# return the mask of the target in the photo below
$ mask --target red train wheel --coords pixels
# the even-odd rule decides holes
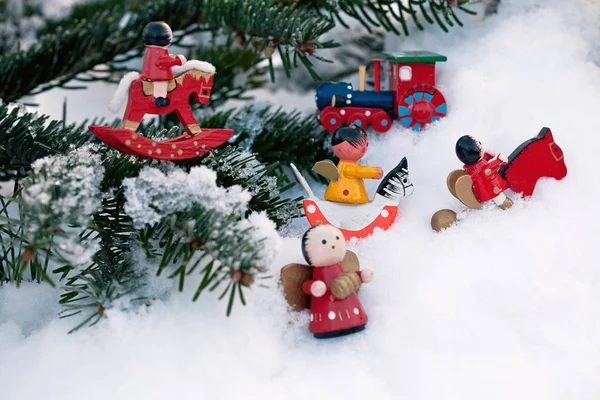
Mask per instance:
[[[376,111],[371,117],[371,124],[374,130],[379,133],[384,133],[388,131],[392,126],[392,122],[389,116],[386,112],[382,111]]]
[[[429,85],[417,85],[408,89],[401,97],[398,107],[398,117],[403,126],[418,131],[424,129],[425,125],[438,120],[446,115],[447,111],[446,101],[442,93],[433,86]]]
[[[359,127],[363,129],[367,129],[368,123],[367,118],[362,112],[358,113],[359,112],[352,114],[348,117],[348,123],[354,124]]]
[[[320,117],[322,126],[328,131],[333,133],[342,124],[343,120],[341,115],[338,110],[332,107],[328,107],[323,110]]]

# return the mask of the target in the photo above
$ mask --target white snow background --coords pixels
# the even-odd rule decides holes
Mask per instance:
[[[370,320],[365,332],[338,339],[316,341],[307,330],[307,314],[290,314],[276,283],[280,267],[290,262],[302,262],[298,229],[284,240],[278,259],[272,264],[268,290],[255,286],[247,294],[248,306],[235,306],[231,319],[225,316],[226,304],[209,295],[191,303],[192,284],[186,293],[172,295],[137,313],[109,309],[107,318],[96,326],[67,335],[75,321],[56,318],[58,292],[45,285],[26,285],[19,289],[6,286],[0,289],[0,400],[47,399],[224,399],[241,398],[286,399],[527,400],[556,399],[599,400],[600,394],[600,265],[598,253],[600,180],[598,170],[600,90],[600,3],[592,0],[503,0],[499,15],[446,34],[434,28],[406,39],[389,39],[388,49],[424,48],[448,55],[448,63],[438,64],[438,85],[449,103],[449,116],[417,138],[414,133],[395,126],[388,134],[373,138],[365,163],[382,166],[386,171],[407,155],[415,194],[402,203],[402,216],[389,231],[379,233],[353,247],[364,266],[374,269],[375,280],[361,289],[360,296]],[[444,183],[448,172],[461,166],[453,152],[456,138],[471,133],[490,148],[506,154],[547,125],[564,151],[569,174],[563,181],[541,180],[532,199],[518,202],[507,212],[490,205],[464,214],[461,224],[441,233],[434,233],[428,224],[432,213],[441,208],[464,209],[449,194]],[[298,102],[288,94],[289,108]],[[90,108],[88,117],[98,113]]]

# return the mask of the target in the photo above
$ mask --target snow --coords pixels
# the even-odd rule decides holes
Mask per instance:
[[[216,185],[216,172],[204,166],[192,168],[188,174],[180,169],[174,168],[165,173],[156,168],[146,167],[141,170],[138,177],[125,179],[123,183],[126,198],[125,211],[132,218],[134,225],[138,228],[157,223],[166,216],[174,212],[186,210],[195,203],[223,215],[240,214],[246,209],[248,203],[251,199],[251,194],[239,186],[235,185],[228,188],[222,188]]]
[[[2,2],[2,7],[3,15],[0,15],[0,49],[7,51],[13,51],[19,48],[26,49],[36,43],[36,36],[39,30],[43,28],[46,24],[46,18],[61,18],[67,15],[73,5],[79,3],[91,0],[7,0]],[[28,7],[38,11],[43,15],[34,14],[24,17]]]
[[[307,331],[308,315],[289,313],[277,285],[276,271],[287,263],[302,262],[299,238],[306,224],[301,220],[281,241],[279,254],[270,268],[274,276],[246,291],[247,307],[235,306],[231,318],[225,316],[226,302],[209,295],[191,303],[192,282],[182,295],[176,293],[135,314],[111,309],[102,324],[67,335],[74,321],[56,319],[52,290],[40,285],[0,288],[0,385],[3,399],[77,399],[84,393],[85,399],[243,398],[330,399],[558,399],[597,400],[600,396],[600,278],[597,254],[600,184],[595,163],[599,141],[597,126],[600,97],[600,4],[591,0],[504,0],[498,16],[445,34],[435,29],[403,39],[388,38],[387,49],[424,48],[448,55],[448,63],[439,64],[438,85],[449,103],[449,116],[419,136],[397,126],[383,136],[373,135],[365,163],[389,169],[407,155],[415,194],[403,201],[401,219],[390,229],[353,246],[364,268],[374,269],[374,281],[362,287],[360,297],[370,320],[365,332],[329,341],[316,341]],[[452,150],[457,137],[471,133],[487,147],[506,154],[545,126],[550,127],[558,144],[563,148],[569,173],[563,181],[541,180],[531,200],[517,200],[511,210],[503,211],[490,204],[482,210],[465,212],[444,186],[447,172],[460,166]],[[460,211],[461,224],[441,233],[432,232],[428,222],[432,214],[443,207]],[[47,300],[42,305],[32,286]],[[289,105],[297,104],[295,98],[288,96]]]
[[[252,213],[248,218],[241,221],[240,226],[242,229],[247,228],[252,228],[253,236],[254,241],[263,243],[263,248],[256,265],[263,266],[267,266],[275,260],[282,244],[281,242],[281,238],[277,232],[275,223],[268,218],[265,211],[258,213]],[[275,268],[272,272],[277,273],[280,268]]]
[[[70,221],[83,224],[88,216],[99,209],[102,195],[100,187],[104,174],[104,170],[99,156],[91,152],[92,145],[85,145],[62,156],[50,156],[39,159],[32,164],[33,177],[24,181],[23,199],[28,209],[36,209],[40,212],[44,209],[50,207],[54,213],[64,216],[71,216]],[[60,193],[56,194],[56,185],[61,188]]]

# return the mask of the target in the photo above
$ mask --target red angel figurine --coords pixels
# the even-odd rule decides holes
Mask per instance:
[[[285,294],[288,301],[296,310],[300,310],[310,305],[310,318],[309,331],[313,333],[316,338],[329,338],[342,336],[361,331],[365,328],[368,318],[360,302],[356,293],[362,283],[366,283],[372,280],[373,274],[370,269],[358,270],[358,261],[354,253],[347,251],[343,234],[339,229],[331,225],[320,224],[311,228],[302,237],[302,249],[304,257],[311,267],[299,264],[290,264],[283,268],[281,276]],[[298,293],[299,286],[303,295]]]
[[[458,140],[456,144],[456,154],[460,161],[464,163],[464,168],[470,177],[472,182],[472,192],[478,203],[480,203],[491,200],[502,209],[508,209],[513,205],[513,201],[502,192],[508,189],[508,185],[506,181],[499,172],[499,168],[507,164],[507,157],[501,154],[496,157],[490,150],[484,150],[480,142],[470,136],[466,135]]]

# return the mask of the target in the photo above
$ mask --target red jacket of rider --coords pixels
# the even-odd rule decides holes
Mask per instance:
[[[178,56],[170,55],[168,51],[168,47],[150,46],[146,46],[146,50],[142,67],[142,79],[150,81],[167,81],[173,79],[173,74],[171,70],[172,66],[178,66],[183,65],[185,58],[182,56]]]
[[[491,154],[486,152],[474,165],[464,165],[473,182],[473,193],[479,202],[484,202],[492,199],[496,197],[501,193],[508,189],[508,185],[498,171],[499,168],[506,163],[498,158],[493,158]]]

